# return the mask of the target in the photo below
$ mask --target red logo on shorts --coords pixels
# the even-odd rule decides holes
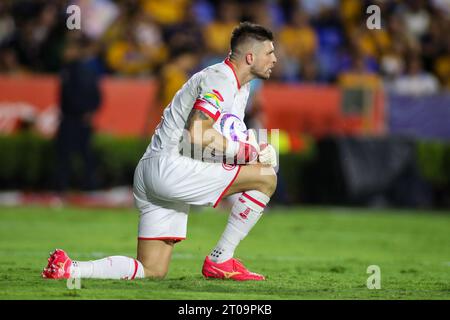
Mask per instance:
[[[228,171],[229,171],[233,170],[236,166],[235,164],[230,164],[222,163],[223,168]]]

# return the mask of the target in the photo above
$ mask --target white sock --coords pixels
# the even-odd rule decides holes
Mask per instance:
[[[132,280],[136,278],[145,278],[143,265],[138,260],[123,256],[111,256],[103,259],[88,261],[72,261],[71,272],[71,277],[76,278],[85,278],[108,279],[117,279]]]
[[[226,199],[229,203],[234,205],[234,204],[242,194],[243,193],[236,193],[234,194],[233,194],[227,197]]]
[[[233,205],[225,230],[216,246],[210,254],[209,257],[213,262],[220,263],[225,261],[233,257],[236,248],[242,239],[244,239],[262,215],[262,213],[270,198],[263,193],[255,190],[243,192]]]

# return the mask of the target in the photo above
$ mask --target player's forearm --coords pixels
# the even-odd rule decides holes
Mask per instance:
[[[201,146],[204,159],[209,158],[224,161],[232,161],[233,163],[244,164],[252,162],[256,160],[258,156],[258,152],[254,145],[248,142],[236,141],[232,141],[227,139],[217,131],[211,127],[207,126],[198,126],[196,129],[195,125],[191,137],[191,142],[195,145]]]
[[[226,154],[227,146],[230,142],[221,134],[217,130],[213,129],[211,124],[205,121],[194,121],[193,125],[190,130],[190,137],[193,144],[201,147],[203,151],[208,150],[215,150],[214,153],[217,154]]]
[[[226,159],[232,159],[233,162],[241,164],[248,163],[256,160],[258,156],[258,151],[256,139],[250,139],[255,136],[250,134],[247,141],[231,141],[226,139],[223,135],[213,128],[214,122],[212,118],[207,116],[201,111],[193,109],[187,121],[187,126],[190,136],[190,141],[194,146],[194,151],[196,146],[201,146],[203,157],[208,158],[220,159],[227,161]]]

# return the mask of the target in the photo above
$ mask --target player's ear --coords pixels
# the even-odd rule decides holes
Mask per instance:
[[[245,57],[246,57],[246,63],[249,65],[253,64],[254,59],[253,54],[254,53],[247,53]]]

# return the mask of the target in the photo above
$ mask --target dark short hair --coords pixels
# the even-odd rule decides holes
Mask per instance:
[[[264,41],[268,40],[273,41],[273,35],[271,31],[264,27],[260,25],[248,22],[242,22],[233,30],[230,42],[231,55],[235,53],[237,47],[242,43],[250,39],[253,39],[259,41]]]

